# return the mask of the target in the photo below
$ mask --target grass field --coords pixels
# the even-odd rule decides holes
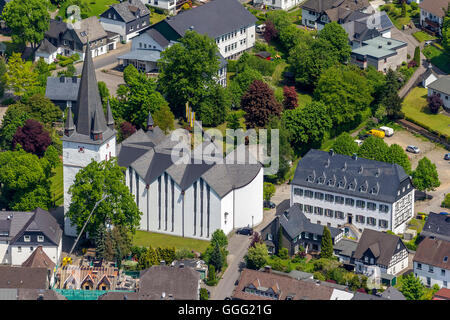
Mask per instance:
[[[432,45],[428,45],[430,46],[425,47],[423,51],[423,53],[429,60],[430,58],[431,63],[437,66],[438,68],[447,73],[450,73],[450,56],[444,53],[443,51]]]
[[[150,19],[150,23],[153,24],[157,23],[165,19],[166,17],[167,16],[163,14],[159,14],[155,12],[153,13],[151,13]]]
[[[108,9],[109,5],[115,4],[121,2],[117,0],[80,0],[87,5],[88,9],[88,15],[89,17],[94,16],[98,16],[102,13],[107,9]],[[57,16],[65,16],[62,12],[58,12]],[[66,9],[66,5],[61,7],[65,10]]]
[[[437,38],[423,31],[419,31],[413,34],[413,36],[420,42],[431,40],[433,40]]]
[[[198,252],[204,252],[209,245],[209,241],[205,241],[201,240],[180,237],[157,233],[148,232],[144,231],[137,231],[133,238],[133,245],[141,246],[164,247],[174,247],[178,249],[184,248],[190,250],[194,250]]]
[[[63,176],[63,168],[62,164],[53,170],[54,175],[51,178],[51,189],[52,201],[56,202],[55,203],[55,206],[59,206],[63,204],[64,198],[63,200],[64,195]]]
[[[290,18],[291,23],[299,25],[301,24],[302,16],[302,10],[303,9],[299,8],[288,12],[288,14]]]
[[[426,98],[427,96],[427,89],[423,88],[416,87],[405,97],[402,110],[405,114],[405,116],[411,118],[419,124],[432,128],[435,130],[448,136],[450,136],[450,117],[443,114],[431,114],[428,110]]]

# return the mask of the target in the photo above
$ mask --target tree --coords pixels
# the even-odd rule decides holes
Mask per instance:
[[[321,243],[321,258],[331,259],[333,256],[333,247],[331,235],[330,231],[327,226],[324,226],[323,231]]]
[[[51,139],[49,133],[45,131],[42,125],[37,121],[33,119],[27,119],[23,127],[19,127],[13,137],[12,144],[14,149],[19,143],[25,151],[35,154],[39,157],[43,156],[47,148],[51,143]]]
[[[333,143],[332,148],[334,152],[345,155],[350,156],[351,156],[355,153],[358,153],[358,146],[355,142],[353,137],[348,133],[344,132],[338,136]]]
[[[401,288],[400,290],[407,300],[420,300],[424,293],[424,287],[420,279],[415,277],[412,273],[407,276],[402,276]]]
[[[269,258],[269,256],[266,245],[263,243],[256,243],[254,247],[249,248],[247,253],[244,257],[244,259],[246,263],[247,268],[257,270],[266,265]]]
[[[164,105],[152,115],[156,125],[166,134],[170,131],[174,130],[174,122],[175,120],[174,115],[171,111],[168,105]]]
[[[211,263],[208,267],[208,275],[207,284],[210,286],[215,286],[217,283],[218,282],[216,278],[215,269],[214,265],[211,265]]]
[[[186,102],[196,111],[196,109],[208,94],[209,89],[216,83],[216,79],[219,68],[219,62],[217,45],[213,39],[193,31],[187,31],[183,37],[175,44],[167,48],[161,53],[160,66],[160,73],[158,83],[169,104],[176,115],[183,115]]]
[[[21,109],[31,116],[30,117],[40,122],[47,128],[53,127],[54,122],[56,122],[62,118],[62,112],[60,108],[56,106],[53,102],[42,94],[38,93],[39,94],[35,94],[28,98],[23,98],[21,102],[16,103],[17,107]]]
[[[263,80],[263,77],[260,72],[254,69],[247,67],[243,67],[245,68],[232,78],[228,87],[229,91],[231,95],[233,109],[237,109],[241,107],[241,101],[242,97],[247,91],[250,85],[256,80]],[[240,57],[244,56],[244,54]]]
[[[374,136],[370,136],[364,140],[363,144],[359,147],[358,156],[364,158],[378,161],[389,162],[390,159],[389,154],[389,148],[387,144],[380,138]]]
[[[14,43],[26,45],[29,42],[34,50],[44,38],[44,33],[48,30],[49,26],[50,16],[47,9],[46,2],[39,0],[29,0],[25,1],[17,0],[13,0],[5,5],[2,15],[7,25],[11,30],[11,36]]]
[[[49,145],[46,150],[44,154],[44,156],[48,161],[50,165],[51,168],[56,168],[61,162],[58,152],[54,146],[53,145]]]
[[[276,252],[277,256],[278,255],[283,247],[283,228],[280,224],[279,227],[277,235]]]
[[[236,130],[241,128],[243,129],[245,128],[241,121],[241,119],[243,116],[244,112],[241,110],[237,111],[233,111],[228,114],[227,119],[227,127],[231,129]]]
[[[450,193],[446,194],[443,202],[442,203],[442,207],[446,208],[450,208]]]
[[[281,112],[281,105],[276,101],[273,90],[265,83],[259,80],[255,80],[241,99],[241,106],[246,113],[245,118],[247,126],[252,127],[264,127],[264,126],[272,115],[279,115]]]
[[[209,299],[208,292],[206,288],[200,288],[200,300],[207,300]]]
[[[100,224],[94,238],[95,239],[96,255],[97,257],[106,259],[106,241],[107,233],[106,228],[104,224]]]
[[[108,99],[109,99],[110,95],[109,89],[107,88],[106,83],[102,81],[98,81],[98,88],[100,96],[102,103],[103,106],[106,107]]]
[[[156,90],[157,86],[157,83],[155,79],[148,77],[143,73],[138,71],[133,65],[128,65],[123,71],[125,85],[120,85],[117,91],[117,99],[110,99],[110,104],[114,119],[123,119],[131,123],[137,128],[146,128],[147,117],[149,112],[154,113],[167,103],[162,95]]]
[[[0,97],[3,97],[6,85],[5,81],[4,76],[7,71],[7,65],[4,57],[0,57]]]
[[[265,23],[265,30],[263,36],[265,40],[265,41],[269,43],[272,39],[275,39],[278,35],[278,29],[277,31],[274,24],[271,20],[267,20]]]
[[[254,246],[258,243],[263,243],[263,239],[262,238],[258,232],[254,231],[253,234],[251,242],[249,247],[256,247]]]
[[[440,183],[437,170],[435,164],[430,161],[427,157],[423,157],[423,158],[419,160],[416,170],[412,172],[413,182],[415,188],[421,191],[430,191],[440,186]]]
[[[120,167],[117,163],[117,159],[114,158],[110,160],[99,162],[93,161],[88,165],[77,173],[75,177],[75,181],[69,189],[72,199],[69,210],[66,215],[77,228],[78,232],[80,231],[94,207],[95,203],[108,196],[106,199],[99,203],[85,230],[94,235],[99,225],[104,224],[108,224],[116,227],[121,226],[125,227],[129,232],[134,232],[139,225],[141,212],[139,210],[125,182],[124,172],[125,168]]]
[[[38,75],[34,72],[32,63],[29,61],[26,62],[22,60],[20,53],[13,53],[9,59],[7,67],[7,71],[4,76],[5,82],[7,87],[13,91],[17,96],[23,96],[27,91],[35,90],[39,83],[38,79]],[[10,2],[9,4],[14,3]]]
[[[413,61],[415,61],[416,65],[416,66],[420,66],[421,59],[420,58],[420,47],[418,46],[415,48]]]
[[[271,197],[274,195],[276,190],[274,185],[273,184],[268,182],[264,182],[264,186],[263,190],[264,196],[264,200],[269,201],[270,201]]]
[[[212,234],[210,244],[211,242],[211,246],[215,246],[218,245],[220,249],[225,248],[226,248],[228,244],[228,239],[222,229],[218,229]]]
[[[442,44],[448,56],[449,54],[450,56],[450,4],[449,4],[444,17],[442,26],[441,30],[442,36]]]
[[[406,153],[404,149],[397,144],[392,144],[389,148],[389,157],[388,155],[389,161],[387,162],[394,163],[395,163],[401,166],[402,166],[405,171],[406,175],[411,173],[411,164]]]
[[[0,150],[12,150],[12,143],[13,137],[17,130],[17,128],[23,126],[26,120],[30,118],[30,115],[22,109],[17,106],[17,104],[9,106],[3,118],[2,123],[0,127]]]
[[[47,80],[48,77],[51,76],[51,72],[49,69],[49,65],[45,62],[43,58],[41,57],[36,64],[33,70],[37,73],[38,77],[39,86],[46,88]]]
[[[338,57],[339,62],[344,63],[349,59],[350,55],[352,49],[348,42],[348,37],[347,33],[343,27],[339,24],[334,21],[333,22],[325,24],[324,28],[318,32],[318,38],[323,39],[329,42],[332,46]]]
[[[406,2],[402,2],[401,9],[401,17],[406,17],[407,10],[406,6]]]
[[[283,119],[285,127],[290,133],[290,141],[295,150],[301,153],[305,152],[311,148],[319,148],[322,142],[330,130],[332,123],[330,117],[327,112],[327,109],[323,103],[313,101],[305,106],[304,108],[298,108],[291,110],[286,110],[283,114]]]
[[[298,104],[298,95],[295,89],[295,87],[291,86],[290,87],[286,86],[283,87],[283,92],[284,98],[283,103],[284,109],[293,109],[297,108]]]
[[[116,261],[119,266],[122,259],[127,256],[131,253],[131,249],[132,243],[128,229],[123,226],[119,225],[107,232],[104,243],[105,247],[104,255],[103,257],[107,260],[112,261]]]
[[[230,93],[225,88],[218,84],[211,85],[211,87],[207,95],[202,102],[200,102],[197,113],[198,118],[202,121],[203,125],[208,126],[214,127],[219,125],[225,121],[232,102]]]
[[[45,209],[49,208],[51,200],[49,179],[51,171],[48,161],[44,158],[40,159],[36,156],[23,150],[13,151],[0,152],[0,208],[6,208],[7,210],[24,211],[29,211],[34,210],[38,207]]]
[[[224,257],[221,249],[218,243],[215,243],[214,247],[208,262],[215,267],[215,269],[219,272],[220,272],[224,264]]]
[[[399,87],[400,89],[400,84],[398,80],[398,76],[396,72],[389,69],[386,75],[386,79],[384,87],[382,91],[382,95],[383,97],[381,101],[382,105],[386,106],[386,111],[388,118],[392,119],[396,119],[404,117],[404,115],[401,110],[402,106],[403,99],[399,97],[398,92]]]
[[[279,33],[278,37],[280,42],[284,48],[287,53],[290,50],[298,44],[302,42],[307,42],[312,40],[312,33],[298,28],[295,24],[290,24],[290,25],[282,29]]]
[[[119,138],[120,142],[126,139],[130,136],[136,132],[136,128],[129,122],[125,121],[121,123],[119,128]]]
[[[432,95],[427,97],[428,106],[431,113],[436,114],[438,113],[440,108],[443,104],[443,102],[441,98],[435,94]]]

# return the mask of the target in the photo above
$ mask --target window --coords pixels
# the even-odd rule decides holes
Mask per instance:
[[[344,212],[339,211],[335,211],[335,217],[339,219],[344,219]]]
[[[448,260],[448,256],[446,256],[443,258],[443,262],[446,263]]]
[[[330,194],[326,194],[325,197],[325,201],[332,202],[334,201],[334,196]]]
[[[38,242],[43,242],[44,240],[44,236],[38,236],[37,239]]]
[[[370,210],[375,211],[376,209],[376,204],[372,202],[367,202],[367,209]]]
[[[29,235],[25,235],[24,238],[24,242],[30,242],[30,236]]]
[[[345,200],[345,204],[349,206],[354,206],[355,200],[351,198],[346,198]]]
[[[314,207],[314,213],[319,215],[323,215],[323,208],[319,207]]]
[[[383,212],[387,212],[389,211],[389,207],[386,205],[380,204],[379,207],[379,211]]]
[[[370,258],[370,264],[374,264],[374,259],[372,258]]]
[[[344,202],[344,197],[338,196],[336,196],[335,199],[335,203],[339,204],[343,204]]]
[[[294,195],[301,196],[303,196],[303,189],[298,188],[294,188]]]
[[[312,192],[314,191],[309,190],[305,190],[304,194],[305,196],[306,197],[313,198],[314,193]]]
[[[425,278],[427,279],[427,286],[430,286],[431,284],[431,278],[429,277]]]
[[[387,228],[388,226],[388,222],[389,221],[385,220],[380,219],[379,222],[379,226],[383,228]]]
[[[30,252],[33,252],[33,247],[30,247]]]
[[[312,213],[312,206],[310,205],[305,205],[304,211],[307,213]]]
[[[444,280],[443,282],[443,286],[447,288],[448,284],[447,285],[447,281]]]
[[[417,268],[418,270],[422,270],[422,264],[421,263],[417,263]]]
[[[366,201],[358,200],[356,202],[356,207],[361,208],[365,208],[365,202]]]
[[[323,200],[324,198],[324,194],[320,192],[315,192],[315,199]]]
[[[318,240],[317,234],[313,234],[313,240]]]
[[[445,269],[441,269],[441,276],[445,276]]]
[[[21,253],[22,251],[22,250],[21,246],[18,246],[18,253]]]
[[[367,224],[369,225],[376,226],[376,218],[370,217],[368,217],[367,220]]]
[[[361,223],[365,223],[365,217],[361,215],[356,215],[356,222]]]
[[[434,273],[434,267],[430,265],[429,268],[428,272],[429,270],[429,273]]]
[[[325,209],[325,216],[329,217],[333,217],[333,213],[334,214],[333,210],[329,209]]]
[[[272,234],[268,233],[270,234],[267,234],[267,240],[271,241],[273,239]]]

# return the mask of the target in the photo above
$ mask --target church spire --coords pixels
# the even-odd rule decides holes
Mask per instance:
[[[153,131],[154,123],[150,110],[149,112],[147,122],[147,130]]]
[[[104,132],[108,129],[102,105],[97,83],[89,40],[86,42],[86,48],[84,61],[77,100],[78,104],[78,109],[76,115],[75,113],[74,122],[77,133],[83,135],[90,136],[93,130],[92,126],[95,122],[96,126],[95,131]],[[93,121],[95,116],[97,118]]]
[[[64,131],[66,136],[70,136],[73,132],[75,129],[75,128],[72,115],[71,106],[69,106],[68,109],[67,117],[65,122]]]
[[[108,98],[107,103],[107,125],[110,129],[114,129],[114,120],[112,114],[112,112],[110,106],[110,102]]]

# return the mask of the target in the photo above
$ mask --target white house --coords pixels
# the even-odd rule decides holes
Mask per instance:
[[[255,8],[256,6],[267,7],[275,9],[289,10],[300,4],[303,1],[299,0],[256,0],[252,2],[254,3]]]
[[[446,75],[448,76],[443,76],[428,84],[428,96],[436,95],[441,98],[441,99],[443,103],[443,107],[448,113],[450,110],[450,75]]]
[[[414,189],[410,178],[399,165],[361,158],[356,156],[348,156],[334,153],[332,149],[328,152],[311,149],[299,162],[293,179],[291,183],[291,204],[298,203],[303,207],[303,211],[312,222],[339,228],[345,226],[355,226],[361,233],[363,229],[371,229],[379,231],[391,230],[395,233],[403,233],[407,226],[407,222],[414,216]]]
[[[435,72],[433,71],[431,62],[429,63],[427,70],[422,75],[420,79],[421,79],[421,83],[424,88],[428,88],[428,85],[438,79],[439,75]]]
[[[161,9],[168,10],[169,14],[173,14],[172,15],[176,13],[177,1],[178,0],[143,0],[144,3],[149,5],[153,7],[156,7]]]
[[[450,0],[424,0],[419,3],[420,13],[420,25],[425,29],[442,36],[442,32],[441,27],[442,29],[443,20],[445,16],[445,10],[447,10],[450,3]]]
[[[414,266],[414,273],[422,282],[426,286],[431,287],[436,284],[443,288],[449,288],[450,276],[450,263],[449,259],[450,255],[450,242],[443,240],[430,238],[428,237],[420,242],[413,260]]]
[[[111,5],[109,9],[102,13],[99,20],[105,31],[113,32],[119,34],[121,40],[127,42],[131,39],[139,34],[143,30],[150,26],[150,10],[143,4],[141,0],[126,0],[120,3]]]
[[[46,63],[50,64],[54,62],[58,53],[60,53],[57,47],[55,47],[52,43],[47,40],[49,39],[44,39],[38,48],[35,53],[35,61],[37,61],[41,58],[43,58]]]
[[[21,265],[34,254],[39,247],[54,264],[57,264],[61,255],[62,245],[62,231],[54,217],[50,215],[47,211],[38,208],[32,212],[0,211],[0,264]]]

